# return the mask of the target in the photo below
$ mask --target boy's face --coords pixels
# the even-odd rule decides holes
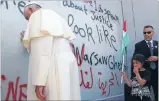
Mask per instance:
[[[136,60],[133,60],[133,66],[134,68],[138,68],[138,69],[142,68],[142,63]]]

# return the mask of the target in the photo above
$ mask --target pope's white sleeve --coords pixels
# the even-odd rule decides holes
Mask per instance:
[[[46,83],[49,70],[51,61],[52,47],[53,41],[53,37],[51,36],[46,36],[44,37],[36,38],[31,41],[31,48],[30,57],[32,61],[30,61],[31,63],[30,67],[31,71],[32,86],[33,85],[38,85],[45,86]]]

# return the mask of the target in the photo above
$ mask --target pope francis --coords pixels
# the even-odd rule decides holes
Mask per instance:
[[[75,36],[65,20],[55,12],[49,9],[44,9],[38,4],[34,2],[29,2],[24,8],[24,16],[28,21],[28,25],[26,30],[22,41],[23,45],[28,51],[30,55],[29,58],[29,62],[28,83],[27,96],[27,100],[80,100],[80,91],[79,76],[78,69],[75,57],[70,46],[69,41],[75,38]]]

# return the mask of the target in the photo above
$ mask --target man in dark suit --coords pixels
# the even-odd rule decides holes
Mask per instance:
[[[134,54],[143,54],[147,60],[145,61],[147,61],[144,66],[144,68],[148,68],[151,72],[151,79],[150,84],[151,82],[154,91],[155,97],[155,101],[158,101],[158,41],[152,40],[154,33],[154,28],[152,26],[149,25],[145,26],[143,32],[144,38],[145,39],[135,44],[135,49]]]

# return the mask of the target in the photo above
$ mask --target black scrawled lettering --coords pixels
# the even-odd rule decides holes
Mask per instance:
[[[16,4],[15,0],[13,2],[14,5],[16,5]]]
[[[97,10],[97,5],[96,0],[94,0],[95,10],[96,12]]]
[[[95,20],[95,11],[91,11],[91,13],[93,14],[93,18],[91,15],[91,19],[94,20]]]
[[[112,15],[110,11],[108,9],[105,14],[106,14],[108,20],[106,22],[107,26],[112,30],[113,30],[113,24],[112,26],[111,21],[112,20],[116,21],[115,17],[116,19],[116,17]],[[111,18],[111,20],[109,19]],[[118,20],[118,22],[119,22],[119,21]]]
[[[76,5],[75,4],[75,9],[79,9],[80,8]]]
[[[118,68],[120,72],[122,68],[122,62],[120,62],[122,61],[118,62]]]
[[[75,24],[73,32],[77,34],[78,34],[78,26],[76,25]]]
[[[80,35],[82,37],[86,37],[86,31],[82,28],[81,28],[76,25],[74,27],[74,31],[73,32]]]
[[[84,6],[84,11],[87,16],[87,11],[88,11],[85,5]]]
[[[96,26],[98,37],[99,42],[100,44],[103,40],[103,36],[104,36],[105,41],[108,45],[109,43],[110,48],[113,48],[116,52],[117,50],[115,46],[116,40],[116,39],[114,35],[110,35],[108,31],[108,29],[107,31],[103,25],[102,26],[102,33],[100,29],[96,24]],[[102,34],[103,32],[103,35]]]
[[[116,63],[113,55],[113,61],[114,61],[113,65],[114,69],[117,69],[117,61]]]
[[[107,27],[111,29],[113,32],[113,26],[109,20],[107,20],[108,18],[108,16],[106,20],[106,17],[99,15],[96,14],[95,11],[91,11],[92,15],[91,18],[92,20],[97,21],[103,24],[107,25]]]
[[[94,63],[95,67],[98,63],[98,57],[97,59],[98,54],[95,54],[94,57],[96,60],[95,65]]]
[[[86,53],[84,56],[84,61],[85,61],[89,62],[87,63],[90,64],[89,57]]]
[[[73,30],[74,33],[78,34],[82,37],[86,37],[87,35],[88,41],[92,40],[95,45],[94,37],[93,39],[92,32],[92,28],[90,27],[85,23],[85,29],[81,27],[78,27],[78,25],[75,25],[73,26],[74,22],[74,16],[71,14],[69,14],[68,17],[67,21],[68,19],[68,25],[71,27],[73,27]]]
[[[99,21],[99,16],[97,14],[95,17],[95,20]]]
[[[88,1],[88,2],[92,8],[93,5],[92,4],[92,1]]]
[[[96,66],[101,64],[102,65],[108,66],[110,69],[111,70],[117,70],[121,71],[122,67],[122,61],[117,61],[115,60],[115,56],[113,55],[103,56],[99,56],[98,53],[94,52],[93,51],[90,55],[86,54],[84,54],[84,61],[92,66],[92,65]],[[127,66],[125,65],[124,69],[127,69]],[[79,53],[78,49],[76,49],[76,53],[77,51]]]
[[[115,61],[115,57],[113,55],[113,59],[114,63],[113,62],[114,69],[118,69],[120,72],[122,68],[122,62],[121,61],[119,62]]]
[[[92,66],[92,62],[93,58],[92,60],[94,54],[96,53],[94,52],[93,51],[90,57],[90,63]]]
[[[114,60],[112,55],[110,55],[108,59],[108,65],[111,70],[115,69],[114,68],[113,61]],[[112,60],[112,61],[111,62],[111,60]]]
[[[74,22],[74,18],[72,14],[69,14],[68,17],[68,25],[71,27]]]
[[[24,5],[25,7],[26,3],[23,1],[18,1],[18,5],[17,6],[20,13],[23,14]],[[6,10],[7,9],[9,9],[8,1],[6,0],[2,0],[1,3],[1,5],[5,3]],[[12,2],[14,6],[16,6],[16,2],[17,1],[13,0],[13,2]]]
[[[98,9],[98,13],[99,12],[103,13],[103,9],[102,9],[101,5],[99,5]]]
[[[102,22],[102,16],[99,16],[99,21]]]
[[[110,13],[111,15],[110,10],[107,11],[108,21],[110,21]]]
[[[74,8],[78,7],[77,5],[74,5],[74,2],[73,4],[71,0],[70,1],[70,5],[73,9],[74,7],[75,6],[77,7]],[[79,8],[77,8],[77,9],[78,9]]]
[[[115,51],[117,51],[117,50],[114,45],[115,42],[116,44],[116,39],[112,34],[110,38],[111,44],[112,46]]]
[[[100,57],[99,60],[98,60],[100,64],[104,64],[102,62],[102,59]]]
[[[112,20],[116,20],[114,16],[112,14],[110,15]]]
[[[94,63],[92,62],[94,57],[95,52],[92,52],[90,56],[90,58],[88,54],[86,54],[85,53],[84,60],[88,62],[88,64],[92,65]]]
[[[78,7],[77,11],[78,10],[83,11],[83,8],[79,6]]]
[[[81,37],[86,37],[86,33],[84,29],[83,28],[79,28],[78,31]],[[83,33],[83,34],[82,35],[82,33]]]
[[[99,43],[101,43],[101,39],[102,35],[101,37],[101,31],[96,24],[96,27],[98,35]]]
[[[10,8],[8,6],[8,1],[2,0],[1,3],[1,5],[5,3],[5,5],[6,9]]]
[[[90,37],[95,45],[94,37],[93,39],[92,33],[92,29],[93,28],[89,27],[88,26],[85,22],[86,29],[87,31],[88,41],[90,41]]]
[[[108,27],[109,28],[113,31],[113,25],[109,22],[111,21],[106,21],[106,24]]]
[[[118,16],[115,15],[116,22],[117,20],[118,22],[119,23],[120,23],[119,20]]]
[[[24,6],[27,4],[23,1],[20,1],[18,4],[18,8],[21,14],[25,13],[23,12]]]
[[[106,65],[107,65],[107,57],[103,56],[102,57],[102,63]]]
[[[108,10],[104,8],[103,8],[101,4],[97,5],[96,1],[93,2],[95,4],[93,5],[92,4],[92,2],[91,2],[89,2],[90,6],[91,6],[93,7],[94,5],[94,10],[96,12],[98,12],[107,16],[108,18],[108,20],[109,22],[111,17],[111,21],[112,20],[120,22],[119,21],[119,20],[117,16],[112,14],[110,11],[111,10]]]
[[[63,0],[63,6],[65,6],[63,7],[68,6],[67,0]]]
[[[106,16],[107,12],[107,9],[104,9],[104,13]]]
[[[96,11],[91,11],[91,12],[93,15],[91,17],[92,20],[95,20],[101,23],[102,23],[102,17],[97,15],[95,12]]]
[[[101,23],[106,24],[106,18],[105,20],[104,16],[102,16],[102,20],[103,22]]]
[[[67,1],[67,6],[70,7],[71,7],[70,3],[69,5],[68,2],[69,1],[65,0]]]
[[[76,10],[83,11],[83,8],[80,6],[79,6],[71,1],[72,0],[67,1],[69,0],[63,0],[63,6],[66,7],[72,8]]]
[[[113,32],[113,24],[112,26],[111,22],[109,27]]]
[[[104,9],[102,8],[101,4],[97,5],[96,1],[92,2],[93,1],[88,1],[89,5],[92,7],[93,7],[95,8],[90,10],[90,12],[94,15],[90,17],[92,18],[90,19],[95,20],[107,25],[110,29],[111,27],[111,30],[113,30],[112,27],[113,27],[110,21],[112,21],[110,19],[114,20],[119,22],[119,20],[118,16],[111,14],[110,10]],[[66,0],[63,0],[63,6],[66,7],[72,8],[76,10],[78,10],[84,12],[85,12],[86,16],[87,14],[87,10],[88,12],[87,7],[86,5],[81,5],[81,6],[74,3],[72,2],[74,1],[68,0],[70,1]],[[100,12],[102,14],[104,14],[99,16],[98,13],[97,14],[96,16],[95,14],[96,12]],[[107,18],[107,20],[106,20],[105,15]],[[107,21],[108,20],[108,23]]]
[[[102,26],[105,38],[105,42],[107,43],[107,40],[111,48],[111,44],[108,36],[109,36],[109,34],[108,30],[105,29],[104,26]]]
[[[107,65],[107,59],[108,61],[107,57],[103,56],[99,57],[97,53],[93,52],[92,52],[90,56],[90,57],[89,59],[89,55],[86,54],[85,56],[85,60],[91,65],[95,65],[95,66],[99,64],[103,64]],[[95,61],[95,62],[94,63],[94,61]]]

